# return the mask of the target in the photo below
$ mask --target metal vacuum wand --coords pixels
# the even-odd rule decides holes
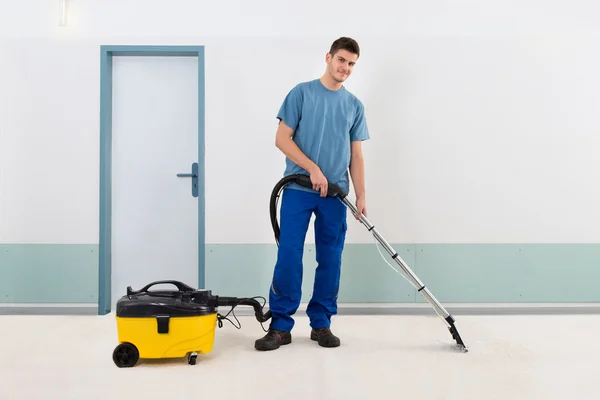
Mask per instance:
[[[444,322],[458,346],[464,352],[468,351],[455,325],[455,321],[451,314],[445,309],[399,255],[377,230],[372,223],[365,216],[361,214],[360,221],[373,235],[386,250],[391,257],[402,269],[415,289],[424,296]],[[292,182],[308,188],[312,188],[312,183],[309,176],[301,174],[286,176],[278,183],[273,191],[271,198],[271,218],[277,242],[279,239],[279,228],[276,221],[276,199],[283,187]],[[358,215],[358,210],[355,205],[340,188],[339,186],[328,183],[328,196],[339,198],[351,211],[355,217]]]
[[[455,320],[439,302],[408,266],[407,264],[369,221],[366,216],[361,214],[360,221],[373,235],[385,249],[394,261],[400,266],[415,288],[422,294],[435,310],[438,315],[443,319],[459,347],[463,350],[468,351],[454,324]],[[358,210],[350,200],[345,196],[340,199],[351,211],[355,216],[358,215]]]

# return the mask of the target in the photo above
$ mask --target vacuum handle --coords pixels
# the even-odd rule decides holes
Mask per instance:
[[[311,189],[313,188],[313,185],[310,176],[302,174],[296,174],[295,177],[294,182],[304,187]],[[338,185],[328,182],[328,188],[327,195],[331,197],[335,197],[339,195],[343,197],[346,195]]]
[[[134,291],[129,285],[127,288],[127,294],[130,295],[143,293],[147,292],[149,288],[155,285],[162,284],[172,284],[177,287],[179,291],[184,292],[192,292],[195,290],[189,286],[179,281],[171,280],[160,280],[162,281],[157,281],[150,283],[141,289],[136,291]]]

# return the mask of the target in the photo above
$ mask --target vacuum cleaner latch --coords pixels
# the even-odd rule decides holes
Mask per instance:
[[[158,315],[156,316],[157,322],[157,332],[160,334],[166,334],[169,332],[169,328],[170,316],[168,315]]]

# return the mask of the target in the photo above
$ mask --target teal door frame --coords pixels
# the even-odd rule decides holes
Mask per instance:
[[[205,178],[204,141],[205,133],[205,71],[204,46],[150,46],[111,45],[101,46],[100,85],[100,162],[99,257],[99,276],[98,315],[105,315],[111,312],[111,190],[112,118],[113,56],[155,56],[198,57],[198,189],[199,193],[198,204],[198,288],[205,288],[205,216],[204,212],[205,204],[204,194]]]

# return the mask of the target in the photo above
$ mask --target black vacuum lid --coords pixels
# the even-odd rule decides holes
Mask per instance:
[[[139,291],[134,291],[128,288],[128,294],[117,301],[116,310],[117,317],[155,317],[158,315],[166,315],[175,317],[180,316],[199,316],[212,314],[216,313],[216,302],[210,290],[195,290],[187,287],[183,290],[157,290],[155,291],[147,290],[151,284]]]

